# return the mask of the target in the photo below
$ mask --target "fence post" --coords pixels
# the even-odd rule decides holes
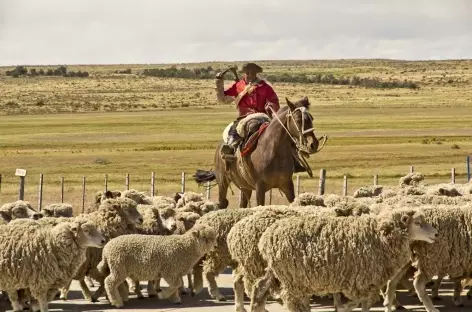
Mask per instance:
[[[324,168],[320,170],[319,187],[319,195],[324,195],[325,191],[325,183],[326,175],[326,171]]]
[[[185,193],[185,172],[182,172],[181,177],[181,192],[184,193]]]
[[[151,196],[154,197],[155,195],[155,172],[152,172],[151,175]]]
[[[24,169],[16,169],[15,176],[19,176],[20,177],[19,190],[19,200],[24,200],[24,196],[25,180],[26,175],[27,171]]]
[[[451,181],[454,185],[456,179],[455,178],[455,168],[452,168],[451,171]]]
[[[0,191],[1,193],[2,179],[2,174],[0,174]]]
[[[410,166],[410,173],[414,173],[414,166]]]
[[[82,183],[82,213],[84,213],[85,209],[85,201],[86,185],[86,178],[87,177],[83,176]]]
[[[346,175],[345,175],[343,179],[343,196],[347,196],[347,195],[348,179]]]
[[[105,174],[104,187],[106,193],[108,190],[108,174]]]
[[[61,203],[64,203],[64,177],[61,177]]]
[[[378,176],[376,173],[374,176],[374,186],[377,186],[378,184]]]
[[[471,178],[470,163],[470,156],[467,156],[466,159],[467,175],[467,182],[469,182]]]
[[[269,192],[269,205],[273,204],[272,203],[272,187]]]
[[[209,180],[206,184],[206,199],[209,200],[210,198],[210,182]]]
[[[41,211],[42,207],[42,203],[43,187],[43,175],[44,174],[40,173],[39,189],[38,200],[38,210]]]
[[[243,195],[244,196],[241,190],[239,190],[239,196],[238,203],[238,207],[241,207],[242,199]]]
[[[130,183],[129,174],[128,172],[126,175],[125,187],[126,185],[126,190],[129,190]]]
[[[296,180],[296,193],[297,195],[295,196],[299,196],[300,194],[300,177],[301,176],[297,175]]]

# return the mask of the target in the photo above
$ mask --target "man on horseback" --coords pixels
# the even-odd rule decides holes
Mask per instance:
[[[277,94],[269,84],[258,76],[263,70],[260,66],[254,63],[248,63],[243,66],[242,70],[244,74],[243,79],[237,81],[231,85],[228,89],[224,90],[224,78],[221,72],[216,75],[216,88],[217,100],[224,103],[228,103],[232,101],[234,96],[235,107],[238,109],[238,117],[233,123],[228,135],[228,141],[222,148],[222,152],[226,154],[233,154],[243,139],[239,135],[236,130],[239,121],[251,114],[258,113],[265,113],[270,117],[272,113],[271,107],[276,113],[279,109],[279,100]],[[235,75],[237,77],[235,69],[231,69]]]
[[[229,103],[234,100],[235,107],[238,111],[238,116],[231,127],[228,134],[228,141],[221,147],[221,152],[228,155],[233,155],[243,139],[239,135],[236,129],[239,122],[250,114],[258,113],[262,113],[266,114],[270,117],[272,117],[273,112],[277,112],[280,108],[278,96],[272,87],[264,80],[258,77],[258,73],[262,73],[263,69],[258,65],[254,63],[247,63],[241,68],[244,74],[243,79],[239,80],[236,72],[236,68],[232,68],[225,71],[217,73],[216,77],[216,89],[217,101],[224,103]],[[224,73],[229,70],[233,71],[236,81],[228,89],[224,90]],[[295,173],[301,172],[305,172],[306,169],[295,158]]]

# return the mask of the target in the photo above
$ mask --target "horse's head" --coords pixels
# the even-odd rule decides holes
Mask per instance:
[[[288,110],[286,117],[286,125],[289,133],[296,142],[301,151],[311,154],[318,152],[322,149],[326,141],[327,137],[323,136],[324,140],[320,149],[318,149],[320,141],[316,137],[314,129],[313,118],[309,111],[310,103],[306,96],[293,104],[287,97],[286,99]]]

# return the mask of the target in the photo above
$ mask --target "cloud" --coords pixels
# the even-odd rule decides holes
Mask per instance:
[[[392,0],[363,1],[341,0],[272,0],[268,1],[190,0],[100,0],[0,0],[0,64],[5,65],[25,64],[104,63],[151,63],[226,60],[345,58],[388,58],[411,59],[450,58],[472,58],[472,18],[472,2],[467,0]]]

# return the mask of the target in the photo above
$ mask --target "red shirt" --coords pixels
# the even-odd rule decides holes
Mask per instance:
[[[274,110],[276,113],[279,109],[279,100],[277,95],[273,89],[268,83],[263,80],[261,80],[255,85],[255,89],[250,93],[245,94],[241,99],[238,106],[239,116],[245,116],[250,114],[259,112],[262,113],[267,113],[265,109],[267,102],[271,102]],[[223,92],[226,95],[235,97],[244,90],[247,84],[246,80],[242,79],[240,81],[233,83],[233,85]]]

